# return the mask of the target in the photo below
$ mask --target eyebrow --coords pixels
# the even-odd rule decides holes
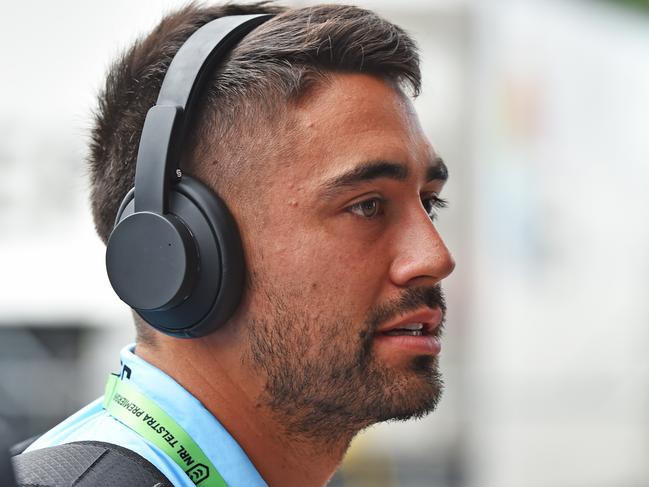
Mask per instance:
[[[383,160],[374,160],[363,163],[356,167],[340,175],[336,176],[325,182],[321,185],[323,198],[331,198],[341,191],[374,180],[381,178],[386,178],[401,181],[406,180],[409,174],[408,167],[401,163]],[[448,178],[448,170],[442,158],[436,157],[426,171],[426,182],[435,181],[446,181]]]

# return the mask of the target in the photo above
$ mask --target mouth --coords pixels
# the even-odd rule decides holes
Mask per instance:
[[[384,347],[392,352],[400,354],[404,352],[432,355],[437,355],[441,352],[440,333],[440,327],[443,317],[443,312],[438,308],[428,309],[406,315],[379,328],[375,334],[376,343],[380,347]]]
[[[383,335],[390,336],[422,336],[430,334],[430,332],[427,328],[425,323],[407,323],[402,325],[398,328],[388,330],[382,333]]]
[[[431,309],[429,308],[402,316],[393,321],[381,326],[377,331],[377,335],[394,336],[429,336],[439,334],[439,327],[443,318],[443,314],[440,307]]]

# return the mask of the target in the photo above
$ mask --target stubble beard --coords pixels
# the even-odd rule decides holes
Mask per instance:
[[[286,299],[267,288],[263,290],[272,306],[269,314],[250,320],[248,328],[250,348],[247,360],[254,367],[262,370],[267,379],[262,400],[275,415],[287,434],[332,445],[350,441],[356,433],[374,423],[391,420],[404,420],[422,417],[434,410],[441,396],[443,383],[438,367],[437,356],[422,355],[414,357],[406,367],[389,367],[378,360],[373,352],[374,333],[380,325],[399,315],[425,306],[438,307],[445,313],[445,302],[441,287],[433,287],[409,289],[398,299],[372,310],[361,330],[342,316],[326,317],[314,317],[290,307]],[[440,336],[441,324],[435,332]]]

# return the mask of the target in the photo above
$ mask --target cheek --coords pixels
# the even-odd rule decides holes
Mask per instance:
[[[320,310],[330,315],[336,313],[356,321],[364,319],[368,310],[377,303],[387,280],[387,270],[388,266],[376,248],[355,248],[348,243],[336,241],[327,235],[320,235],[312,240],[302,239],[297,243],[279,241],[265,249],[263,265],[268,280],[294,303],[313,311]]]

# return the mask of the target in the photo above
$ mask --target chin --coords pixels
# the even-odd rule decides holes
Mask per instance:
[[[435,410],[441,398],[443,390],[443,382],[437,366],[437,356],[423,355],[412,359],[406,372],[393,373],[390,381],[383,393],[381,403],[377,404],[375,422],[392,421],[404,421],[414,419],[420,419]]]

